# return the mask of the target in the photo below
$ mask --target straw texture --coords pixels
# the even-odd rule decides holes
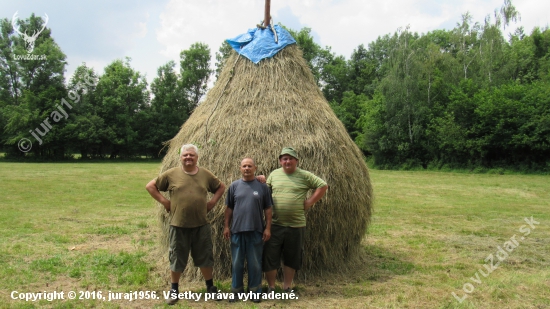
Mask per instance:
[[[161,172],[180,164],[178,150],[182,144],[193,143],[199,146],[199,165],[210,170],[227,186],[233,181],[240,178],[239,163],[244,156],[254,158],[258,167],[257,174],[269,175],[272,170],[279,168],[278,155],[282,148],[289,146],[296,150],[300,159],[298,167],[312,172],[326,181],[330,187],[327,193],[307,214],[307,230],[304,251],[303,269],[298,275],[302,277],[338,271],[348,266],[349,262],[356,262],[361,253],[360,244],[365,233],[372,214],[373,193],[368,170],[361,152],[350,138],[342,124],[331,109],[318,87],[300,49],[295,44],[286,47],[274,57],[255,64],[234,52],[228,60],[218,80],[205,99],[195,110],[176,136],[169,143],[169,149],[162,163]],[[212,226],[215,264],[214,270],[215,278],[226,278],[231,276],[231,259],[228,242],[223,238],[224,196],[209,215]],[[163,249],[167,248],[167,219],[159,205],[159,214],[163,227]],[[191,261],[183,276],[188,279],[201,279],[199,270],[193,267]]]

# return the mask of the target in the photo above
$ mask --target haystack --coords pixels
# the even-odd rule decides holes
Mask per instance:
[[[272,57],[262,60],[257,64],[233,51],[213,88],[208,92],[207,97],[195,110],[176,136],[169,142],[169,149],[163,161],[161,172],[180,165],[178,150],[182,144],[193,143],[199,146],[199,165],[210,170],[228,186],[233,181],[240,178],[239,165],[241,159],[248,156],[257,160],[257,174],[269,175],[272,170],[279,168],[278,155],[283,147],[291,146],[295,148],[300,158],[298,166],[323,178],[330,187],[324,198],[307,213],[307,228],[303,266],[303,270],[298,273],[298,277],[308,276],[337,271],[346,266],[345,261],[354,261],[360,254],[360,242],[364,236],[371,217],[373,197],[369,172],[361,152],[351,139],[319,89],[299,47],[292,43]],[[225,194],[209,216],[212,226],[215,261],[215,278],[229,278],[231,274],[231,258],[229,244],[223,237]],[[201,278],[199,269],[192,267],[191,260],[184,275],[188,280]],[[164,226],[168,220],[162,214]],[[167,237],[166,226],[163,237]]]

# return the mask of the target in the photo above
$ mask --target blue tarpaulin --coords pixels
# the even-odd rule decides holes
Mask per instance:
[[[228,39],[226,40],[236,52],[246,57],[256,64],[263,59],[272,57],[285,47],[296,42],[289,32],[276,24],[274,27],[278,37],[278,41],[276,44],[274,35],[271,29],[267,28],[265,29],[255,28],[249,29],[247,33],[242,34],[232,39]]]

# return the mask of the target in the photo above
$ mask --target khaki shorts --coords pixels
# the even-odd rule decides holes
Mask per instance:
[[[264,244],[263,259],[263,263],[262,267],[264,272],[279,269],[281,256],[282,255],[284,265],[299,271],[302,265],[303,245],[306,228],[302,227],[296,228],[273,225],[271,229],[271,238]]]
[[[183,228],[174,226],[170,226],[169,237],[170,246],[169,251],[170,269],[175,272],[183,272],[187,265],[189,254],[190,251],[195,267],[213,267],[214,263],[210,223],[202,226],[194,228]]]

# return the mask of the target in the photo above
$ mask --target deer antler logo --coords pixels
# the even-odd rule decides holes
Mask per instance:
[[[16,24],[18,11],[13,15],[12,20],[12,25],[14,29],[18,34],[22,36],[26,43],[26,47],[28,54],[32,53],[35,47],[35,42],[38,36],[45,28],[48,22],[49,18],[47,14],[45,14],[45,21],[43,25],[41,30],[37,32],[35,29],[30,37],[26,32],[24,33],[20,32],[19,29],[18,25]]]

